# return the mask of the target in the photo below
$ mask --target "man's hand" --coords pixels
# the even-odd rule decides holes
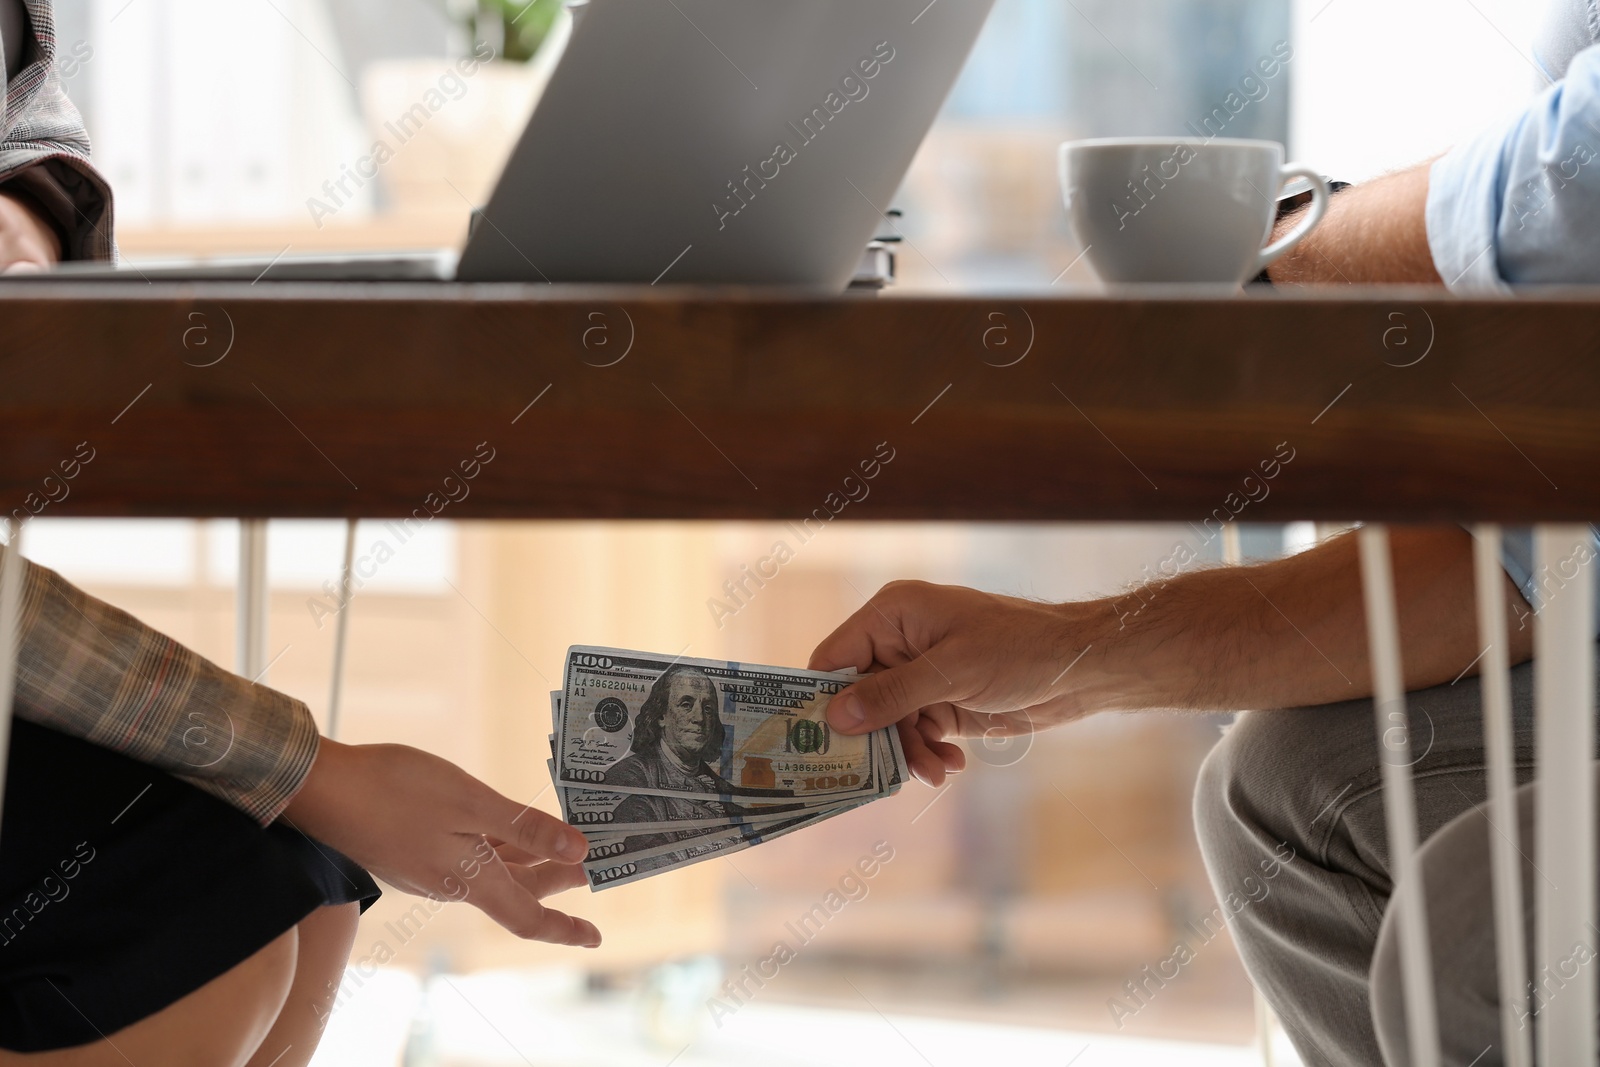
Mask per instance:
[[[816,648],[810,666],[824,671],[852,667],[875,673],[839,693],[829,705],[829,722],[842,733],[857,734],[897,722],[912,771],[933,786],[964,765],[964,754],[945,738],[1020,735],[1102,711],[1173,710],[1221,711],[1308,706],[1371,696],[1371,666],[1355,537],[1343,535],[1290,558],[1249,566],[1200,569],[1145,586],[1118,598],[1052,605],[925,583],[899,582],[886,587]],[[1401,630],[1404,680],[1408,691],[1443,684],[1475,673],[1481,656],[1473,597],[1473,540],[1460,527],[1395,527],[1389,531]],[[1503,577],[1510,662],[1522,663],[1533,655],[1527,605],[1510,579]]]
[[[519,937],[569,945],[596,947],[602,939],[593,924],[541,906],[542,897],[586,883],[581,864],[589,846],[582,834],[549,815],[501,795],[447,761],[409,747],[394,745],[349,746],[323,738],[309,776],[282,816],[289,824],[342,852],[397,889],[433,899],[467,900]]]
[[[0,192],[0,273],[15,273],[45,270],[59,261],[62,253],[60,241],[54,229],[36,214],[24,201]]]
[[[843,691],[829,703],[830,726],[851,735],[898,723],[910,770],[920,779],[935,787],[966,764],[963,751],[943,738],[1016,736],[1075,719],[1096,709],[1082,690],[1071,685],[1070,667],[1094,639],[1086,636],[1116,619],[1109,612],[1083,618],[1079,605],[1048,605],[966,589],[898,581],[886,587],[817,647],[810,661],[811,670],[837,670],[849,667],[876,673]]]

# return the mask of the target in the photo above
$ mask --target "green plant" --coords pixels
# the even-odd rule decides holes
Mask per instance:
[[[479,0],[470,18],[470,29],[473,40],[504,40],[500,50],[504,59],[521,61],[531,58],[550,30],[565,0]]]

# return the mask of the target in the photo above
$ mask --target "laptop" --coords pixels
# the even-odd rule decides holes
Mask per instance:
[[[487,282],[777,285],[839,291],[886,262],[883,245],[869,246],[889,217],[890,203],[976,41],[995,0],[591,0],[572,6],[575,22],[561,59],[485,205],[473,212],[465,247],[457,253],[325,255],[128,266],[70,263],[39,277],[114,277],[135,280],[446,280]]]

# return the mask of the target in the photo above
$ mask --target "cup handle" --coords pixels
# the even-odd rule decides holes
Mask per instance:
[[[1259,255],[1252,276],[1260,273],[1303,240],[1324,218],[1330,205],[1330,192],[1324,179],[1318,172],[1305,165],[1290,163],[1280,170],[1280,189],[1293,177],[1304,177],[1310,180],[1313,199],[1311,208],[1304,220],[1291,232],[1266,248]]]

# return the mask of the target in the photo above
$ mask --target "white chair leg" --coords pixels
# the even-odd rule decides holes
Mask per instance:
[[[1499,525],[1485,524],[1474,528],[1475,584],[1480,646],[1485,648],[1480,666],[1486,754],[1492,878],[1504,1062],[1510,1067],[1532,1067],[1531,1029],[1527,1023],[1528,1011],[1523,898],[1520,870],[1519,823],[1515,796],[1514,747],[1510,708],[1509,663],[1503,571],[1501,564],[1502,529]]]
[[[23,579],[22,527],[8,518],[0,521],[8,537],[7,551],[0,563],[0,811],[2,811],[7,771],[20,633],[21,596]]]
[[[1257,1052],[1264,1067],[1274,1067],[1275,1059],[1274,1043],[1276,1038],[1277,1020],[1274,1012],[1259,989],[1254,989],[1253,993]]]
[[[237,672],[244,677],[263,684],[268,663],[266,653],[268,630],[267,547],[267,520],[240,521],[240,551],[236,603],[237,614],[236,643]]]
[[[1417,1067],[1439,1067],[1440,1057],[1437,1015],[1429,945],[1424,888],[1417,859],[1418,835],[1411,769],[1413,759],[1400,658],[1399,633],[1387,527],[1369,524],[1360,530],[1359,543],[1380,750],[1387,830],[1396,890],[1391,906],[1403,907],[1399,936],[1404,998],[1411,1062]]]
[[[339,732],[341,705],[347,647],[349,614],[351,606],[352,587],[352,572],[356,544],[357,520],[351,519],[347,522],[343,564],[341,574],[339,608],[335,623],[334,647],[327,729],[327,737],[337,740]]]
[[[1583,525],[1551,525],[1535,529],[1535,571],[1540,603],[1535,621],[1536,773],[1536,855],[1540,870],[1535,996],[1537,1006],[1539,1063],[1555,1065],[1596,1063],[1596,923],[1594,744],[1594,606],[1593,573],[1591,532]]]

